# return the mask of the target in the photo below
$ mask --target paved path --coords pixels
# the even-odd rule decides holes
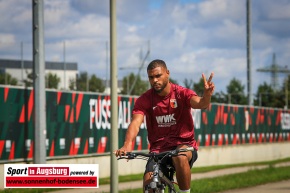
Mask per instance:
[[[259,193],[263,192],[264,193],[283,193],[290,192],[290,180],[286,181],[284,181],[276,183],[272,183],[264,185],[249,188],[234,190],[226,191],[225,193]],[[232,174],[236,173],[240,173],[255,169],[261,169],[269,167],[268,165],[263,165],[259,166],[252,166],[238,167],[218,170],[209,172],[192,174],[192,180],[200,179],[205,178],[210,178],[215,177]],[[67,189],[50,192],[48,193],[101,193],[110,192],[110,186],[111,185],[108,184],[104,185],[100,185],[100,187],[96,189],[87,188],[81,189]],[[135,181],[131,182],[119,183],[119,185],[118,189],[120,190],[124,190],[141,188],[142,186],[142,181]],[[275,167],[277,167],[290,166],[290,162],[286,162],[284,163],[280,163],[275,165]]]
[[[253,187],[240,189],[235,190],[231,190],[223,192],[221,193],[289,193],[290,191],[290,180],[286,180],[280,182],[270,183]]]

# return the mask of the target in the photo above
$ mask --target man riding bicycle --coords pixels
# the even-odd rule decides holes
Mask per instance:
[[[184,152],[177,156],[167,161],[172,163],[176,172],[176,178],[181,192],[190,192],[191,173],[190,169],[193,163],[197,158],[197,149],[198,149],[194,134],[194,126],[191,112],[191,108],[198,109],[206,109],[210,104],[211,97],[214,91],[215,86],[211,81],[213,76],[213,72],[207,81],[204,74],[202,74],[204,82],[204,93],[202,97],[198,96],[194,91],[169,82],[170,73],[167,68],[166,63],[162,60],[154,60],[148,64],[147,71],[148,77],[152,88],[147,91],[137,99],[132,112],[132,119],[127,131],[125,141],[123,146],[115,152],[116,156],[120,156],[124,155],[128,152],[132,151],[132,144],[138,134],[140,126],[143,122],[145,115],[146,117],[146,125],[148,133],[148,140],[150,144],[150,152],[161,152],[171,150],[178,148],[185,148],[189,146],[194,147],[195,151]],[[153,169],[151,160],[148,160],[145,171],[143,181],[143,187],[145,187],[150,181]]]

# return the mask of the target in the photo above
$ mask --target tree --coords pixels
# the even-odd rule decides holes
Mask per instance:
[[[199,82],[195,83],[194,82],[192,79],[188,80],[190,79],[185,79],[183,82],[185,87],[194,91],[198,94],[196,95],[202,96],[204,91],[204,83],[203,78],[200,78]]]
[[[270,107],[280,108],[284,108],[285,104],[285,94],[283,90],[280,90],[275,92],[275,97],[273,102],[272,103]]]
[[[96,92],[104,92],[105,88],[105,86],[103,84],[102,80],[99,78],[95,76],[97,75],[92,75],[89,81],[89,91]]]
[[[233,78],[230,82],[228,86],[227,85],[228,102],[228,103],[237,104],[246,105],[247,103],[247,98],[244,93],[244,89],[245,87],[246,86],[242,85],[241,81],[237,80],[238,79]]]
[[[46,75],[46,88],[51,88],[58,89],[58,86],[60,82],[60,78],[55,74],[49,73]]]
[[[270,105],[272,106],[270,107],[286,108],[284,107],[288,108],[289,104],[289,96],[290,80],[290,75],[288,75],[283,82],[283,84],[281,88],[282,89],[275,92],[274,90],[274,97],[275,97],[273,101]]]
[[[204,81],[202,77],[200,78],[198,83],[193,83],[193,87],[192,90],[194,90],[199,96],[203,96],[204,90]]]
[[[149,83],[147,82],[149,81],[142,81],[140,77],[141,76],[136,76],[132,73],[131,72],[128,76],[124,77],[122,81],[122,85],[123,89],[122,88],[121,94],[138,95],[138,96],[145,92],[148,88]],[[132,89],[132,87],[135,80],[136,80],[136,83]],[[131,90],[132,90],[130,94],[129,91]]]
[[[190,89],[193,88],[193,80],[192,79],[188,80],[187,77],[183,82],[186,88]]]
[[[32,72],[27,75],[27,79],[24,80],[25,87],[32,87],[33,85],[33,72]]]
[[[89,90],[88,87],[89,89],[88,84],[89,82],[88,77],[88,73],[86,72],[80,72],[80,73],[77,78],[76,83],[76,87],[78,91],[87,91]]]
[[[268,107],[284,108],[286,101],[285,93],[287,88],[285,88],[286,86],[285,81],[284,83],[281,90],[278,90],[276,91],[272,88],[273,87],[265,82],[263,84],[258,86],[258,89],[256,95],[256,99],[254,102],[254,104],[259,106]],[[287,80],[288,82],[288,79]],[[289,88],[288,89],[289,91]]]
[[[199,96],[203,96],[204,88],[204,81],[202,77],[201,77],[198,83],[194,83],[192,79],[189,80],[187,79],[184,80],[184,84],[186,88],[191,89],[196,92]],[[226,103],[227,101],[227,95],[221,91],[220,93],[214,93],[211,98],[211,102],[222,103]]]
[[[173,83],[174,84],[178,84],[178,81],[171,78],[169,78],[169,82]]]
[[[16,78],[12,77],[9,73],[2,73],[4,74],[0,74],[0,84],[13,85],[17,85],[18,82]]]
[[[227,103],[228,101],[228,95],[222,91],[220,92],[214,92],[214,93],[211,98],[211,102],[220,103]]]
[[[258,89],[256,95],[256,100],[254,100],[254,105],[264,106],[268,106],[268,107],[272,106],[271,102],[272,103],[275,97],[275,95],[274,91],[271,86],[264,82],[263,84],[258,86]]]
[[[285,107],[288,108],[289,102],[289,97],[290,83],[290,75],[288,75],[285,80],[284,82],[283,89],[285,93]]]
[[[74,79],[69,79],[69,89],[71,90],[75,90],[76,88],[76,80]]]
[[[90,79],[87,72],[81,72],[79,76],[77,78],[76,82],[76,86],[78,91],[86,91],[99,92],[103,92],[105,89],[104,84],[103,86],[102,80],[95,75],[92,75]],[[70,84],[70,88],[73,88],[73,83],[71,80]]]

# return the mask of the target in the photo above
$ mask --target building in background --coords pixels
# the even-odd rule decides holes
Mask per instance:
[[[46,63],[45,61],[45,74],[47,75],[48,73],[55,74],[60,78],[59,88],[57,89],[69,89],[70,82],[72,81],[76,82],[76,80],[78,72],[78,64],[73,62],[51,62],[47,61]],[[8,73],[13,77],[17,79],[18,83],[18,85],[22,86],[24,85],[24,81],[28,79],[28,75],[32,73],[33,68],[33,64],[32,61],[23,60],[1,59],[0,60],[0,72],[3,73]]]
[[[105,87],[104,93],[110,95],[111,91],[111,86],[110,88],[111,81],[109,80],[102,80],[102,82]],[[123,82],[122,80],[118,80],[117,85],[117,93],[120,94],[123,89]]]

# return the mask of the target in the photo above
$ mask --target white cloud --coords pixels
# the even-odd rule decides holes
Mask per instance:
[[[45,20],[46,24],[48,27],[52,27],[56,25],[57,24],[64,23],[67,19],[71,19],[74,18],[76,13],[74,11],[71,7],[69,1],[60,1],[50,0],[46,0],[45,3],[45,10],[44,8],[45,16]]]
[[[263,3],[265,5],[263,6],[257,6],[256,9],[259,9],[259,15],[263,15],[263,17],[270,19],[278,20],[281,19],[285,20],[286,19],[290,19],[290,13],[289,11],[290,7],[289,0],[280,0],[275,3],[274,2],[270,0],[266,0],[262,1],[261,0],[257,2],[253,2],[254,4],[255,5]]]
[[[82,38],[86,37],[88,38],[99,39],[104,37],[109,38],[109,34],[104,33],[109,31],[108,30],[108,26],[109,27],[107,18],[96,18],[96,16],[92,15],[87,15],[74,22],[68,22],[61,27],[61,29],[55,29],[59,27],[59,26],[52,27],[47,30],[47,35],[52,37],[55,38],[61,36],[65,38]]]
[[[18,37],[22,36],[20,37],[26,36],[25,38],[30,38],[28,37],[27,37],[27,33],[31,32],[32,27],[32,23],[33,22],[29,23],[32,19],[32,15],[31,8],[27,2],[23,1],[13,0],[9,0],[11,1],[0,1],[0,27],[1,25],[0,33],[10,33],[14,35],[16,40],[22,39]]]
[[[221,21],[225,19],[241,20],[241,16],[245,15],[244,14],[246,9],[245,5],[245,1],[235,0],[222,0],[224,1],[216,0],[205,0],[207,1],[202,1],[198,6],[198,10],[200,14],[200,16],[203,20],[200,22],[212,22]]]
[[[15,36],[12,34],[10,34],[0,33],[0,47],[4,47],[5,43],[6,45],[9,44],[14,44],[15,42]]]

